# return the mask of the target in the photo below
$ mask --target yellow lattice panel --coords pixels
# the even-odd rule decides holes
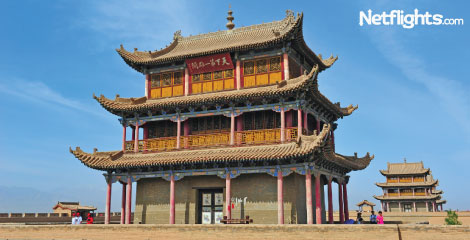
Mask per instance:
[[[182,96],[184,94],[183,91],[183,86],[181,85],[179,86],[174,86],[173,89],[173,96]]]
[[[298,134],[298,129],[296,128],[289,128],[291,129],[287,129],[287,139],[290,140],[295,140],[297,138]]]
[[[164,87],[166,88],[162,88],[162,97],[171,97],[172,95],[172,87]]]
[[[128,151],[134,151],[134,141],[127,141],[125,144],[125,150]]]
[[[202,84],[200,83],[194,83],[196,84],[192,84],[192,93],[195,94],[201,93],[203,91],[201,90]]]
[[[203,85],[203,92],[212,92],[213,90],[212,86],[212,82],[204,82]]]
[[[214,81],[213,84],[213,90],[216,91],[220,91],[224,89],[224,81],[222,80],[218,80],[220,81]]]
[[[160,98],[161,96],[161,89],[152,89],[151,92],[151,98]]]
[[[248,76],[244,77],[244,87],[252,87],[256,85],[255,76]]]
[[[256,85],[258,86],[263,85],[267,85],[269,80],[269,75],[267,74],[262,74],[260,75],[256,75]]]
[[[280,72],[276,72],[274,73],[270,73],[269,76],[269,83],[272,84],[276,83],[282,80],[282,73]]]
[[[227,79],[225,80],[224,81],[224,89],[234,89],[234,79]]]

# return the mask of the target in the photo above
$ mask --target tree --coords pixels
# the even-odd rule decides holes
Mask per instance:
[[[459,221],[458,220],[458,216],[456,212],[457,211],[448,210],[450,211],[446,211],[447,213],[447,218],[445,219],[446,225],[460,225],[463,224]]]

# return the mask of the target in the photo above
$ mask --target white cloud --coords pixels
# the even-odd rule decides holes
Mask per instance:
[[[440,104],[446,110],[450,117],[456,121],[467,136],[467,139],[470,139],[470,125],[467,123],[470,122],[470,98],[464,85],[460,82],[456,80],[441,76],[439,72],[429,67],[424,57],[416,54],[411,54],[413,49],[407,48],[405,43],[400,39],[401,34],[399,29],[388,27],[373,30],[368,33],[376,48],[381,52],[386,59],[402,72],[404,76],[408,79],[422,85],[435,97],[436,101],[428,104]]]
[[[153,50],[157,47],[161,48],[170,43],[173,39],[173,33],[177,30],[182,30],[183,35],[187,35],[198,32],[198,21],[194,14],[198,11],[194,6],[193,2],[181,0],[163,1],[153,1],[149,0],[133,1],[117,0],[119,1],[92,1],[84,13],[82,19],[80,19],[80,25],[89,28],[102,34],[109,40],[117,41],[131,45],[127,47],[138,47],[142,50]]]
[[[0,92],[18,97],[32,102],[49,104],[50,105],[63,107],[71,110],[75,110],[100,116],[104,115],[94,111],[93,108],[86,106],[80,102],[76,100],[70,99],[63,96],[58,92],[52,89],[44,83],[39,81],[27,81],[16,79],[13,81],[9,81],[8,85],[5,81],[0,82]]]

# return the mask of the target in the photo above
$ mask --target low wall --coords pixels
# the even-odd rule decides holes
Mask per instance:
[[[91,225],[69,226],[58,225],[54,226],[22,226],[16,225],[0,226],[0,239],[15,239],[139,239],[189,239],[193,240],[200,239],[264,239],[345,239],[352,240],[375,239],[387,240],[418,239],[435,240],[439,239],[468,240],[470,235],[470,226],[421,225],[408,225],[403,225]]]
[[[445,224],[445,219],[447,216],[447,212],[407,212],[409,213],[401,212],[384,212],[383,214],[385,222],[401,223],[405,224],[416,223],[420,223],[427,222],[430,224],[442,225]],[[463,225],[470,225],[470,211],[462,211],[457,213],[459,221],[461,221]],[[367,222],[369,219],[370,213],[364,211],[362,214],[363,219]],[[349,211],[350,219],[356,219],[357,211]],[[338,221],[339,217],[338,212],[334,212],[334,219]],[[379,213],[376,211],[376,215]]]

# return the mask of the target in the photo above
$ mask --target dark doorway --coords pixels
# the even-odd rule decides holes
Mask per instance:
[[[198,209],[199,216],[198,223],[201,224],[213,224],[220,223],[220,220],[223,219],[223,189],[200,189],[198,195],[199,200]]]

